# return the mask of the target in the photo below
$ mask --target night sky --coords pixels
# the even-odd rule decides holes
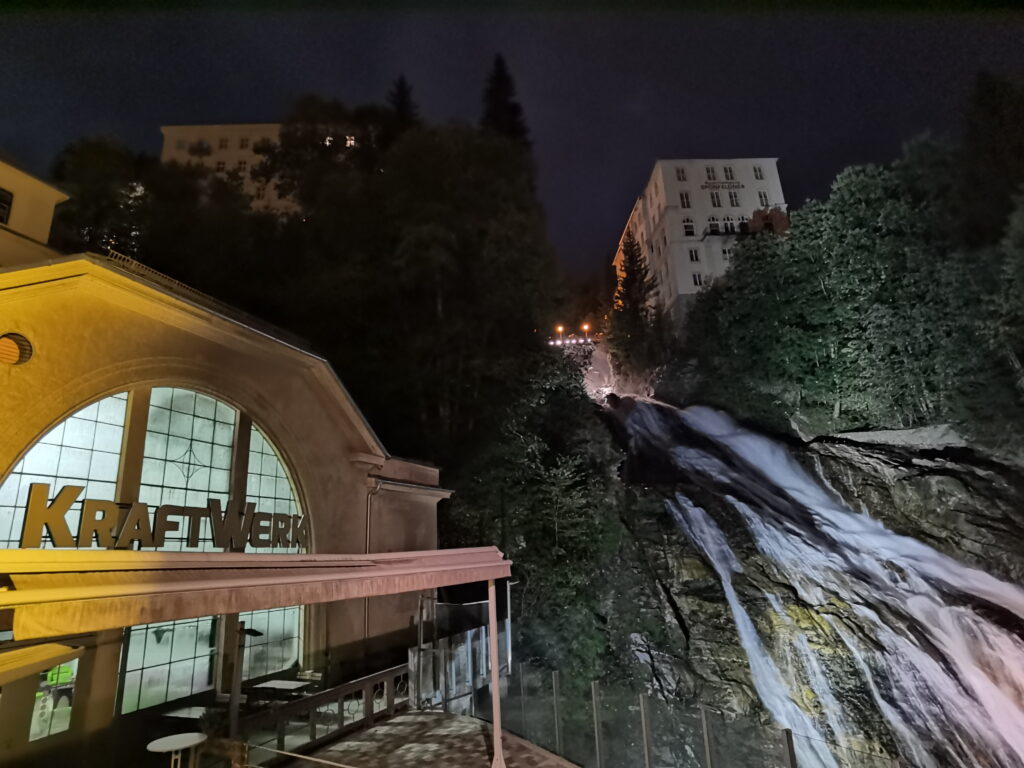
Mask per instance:
[[[551,237],[565,266],[578,275],[607,260],[656,157],[778,156],[784,191],[791,205],[825,194],[833,175],[846,164],[893,159],[904,140],[924,131],[955,133],[963,100],[979,67],[1014,76],[1024,76],[1024,16],[903,15],[676,15],[668,13],[311,12],[197,12],[26,16],[0,15],[0,69],[5,73],[0,110],[0,148],[35,173],[46,174],[58,149],[79,136],[111,133],[138,150],[159,151],[161,124],[279,121],[297,95],[309,91],[354,104],[382,100],[395,76],[405,72],[424,115],[431,120],[477,120],[483,83],[495,51],[504,53],[515,78],[534,142]]]

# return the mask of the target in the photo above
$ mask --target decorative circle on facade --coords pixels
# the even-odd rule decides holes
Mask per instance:
[[[12,365],[20,365],[26,362],[32,357],[33,349],[31,344],[28,339],[21,335],[16,333],[9,333],[0,336],[0,363]]]

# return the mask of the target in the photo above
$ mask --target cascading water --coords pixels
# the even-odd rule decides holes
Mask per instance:
[[[613,410],[623,425],[633,460],[666,466],[678,483],[666,504],[683,532],[713,567],[723,586],[760,700],[781,725],[810,738],[798,741],[800,766],[830,768],[837,763],[820,741],[844,742],[850,729],[841,700],[833,691],[807,640],[785,616],[784,603],[795,599],[810,607],[842,606],[844,616],[826,616],[838,651],[847,655],[898,744],[904,764],[923,767],[1022,768],[1024,756],[1024,590],[957,561],[912,538],[897,535],[864,512],[855,512],[797,463],[781,444],[743,428],[722,412],[700,406],[679,410],[652,401],[611,398]],[[700,490],[721,499],[739,516],[758,551],[772,568],[778,592],[761,589],[769,608],[787,628],[789,649],[772,652],[778,638],[762,638],[734,583],[744,569],[720,524],[690,497]],[[795,668],[810,682],[823,713],[813,717],[795,704]]]

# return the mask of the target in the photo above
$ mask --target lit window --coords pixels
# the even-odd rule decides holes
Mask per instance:
[[[726,233],[735,233],[736,231],[735,223],[731,217],[725,217],[723,220],[723,228]]]
[[[345,147],[348,148],[356,147],[357,145],[356,137],[353,135],[347,135],[345,138]]]
[[[718,219],[715,217],[709,217],[708,224],[709,232],[712,234],[720,234],[720,225]]]
[[[244,173],[247,169],[247,161],[243,160],[239,160],[237,166],[238,171]]]
[[[29,490],[32,483],[48,483],[52,491],[66,484],[86,486],[89,497],[113,499],[115,495],[127,398],[127,393],[120,393],[103,399],[77,411],[37,441],[29,450],[0,485],[0,549],[19,548]],[[81,498],[71,508],[66,517],[72,531],[77,531],[81,509]],[[42,547],[50,548],[54,545],[48,536],[43,536]]]
[[[675,170],[677,181],[686,181],[686,175],[685,168],[681,167],[677,167]]]
[[[767,207],[769,204],[768,192],[761,190],[758,193],[759,202],[762,207]]]
[[[720,193],[716,191],[710,192],[710,196],[712,207],[721,207],[721,202]]]
[[[691,218],[688,217],[683,219],[683,224],[684,236],[691,237],[695,236],[695,229],[693,221]]]
[[[730,181],[734,180],[734,174],[732,166],[724,166],[724,176],[725,180]]]
[[[680,206],[683,208],[690,208],[691,206],[690,196],[688,192],[680,192]]]
[[[700,262],[699,250],[695,248],[690,248],[688,254],[689,252],[689,258],[690,262]]]
[[[9,191],[0,188],[0,224],[8,224],[13,198],[13,194]]]
[[[698,287],[703,285],[703,279],[701,273],[693,273],[692,276],[693,285]]]
[[[77,670],[78,660],[74,659],[54,667],[40,674],[39,682],[34,704],[29,736],[31,742],[69,729]]]
[[[247,137],[243,137],[239,139],[239,149],[245,149],[249,148],[250,144],[250,139]]]
[[[739,207],[740,204],[739,199],[738,192],[734,191],[729,191],[729,197],[730,205],[733,207]]]
[[[716,174],[715,170],[713,166],[706,166],[706,176],[708,181],[716,181]]]
[[[215,170],[218,172],[224,172],[226,168],[226,164],[225,161],[217,161],[216,163]]]
[[[754,179],[759,180],[763,180],[764,178],[763,170],[761,166],[753,166]]]
[[[187,150],[187,139],[178,139],[175,146],[177,150]]]
[[[218,148],[222,150],[228,149],[229,145],[229,139],[225,138],[220,138],[218,144]]]

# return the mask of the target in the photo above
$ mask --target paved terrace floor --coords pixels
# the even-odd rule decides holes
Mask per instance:
[[[337,743],[312,753],[315,757],[355,768],[487,768],[491,762],[491,726],[475,718],[439,713],[413,712],[398,716],[348,737]],[[506,768],[576,768],[573,764],[506,732],[503,738]]]

